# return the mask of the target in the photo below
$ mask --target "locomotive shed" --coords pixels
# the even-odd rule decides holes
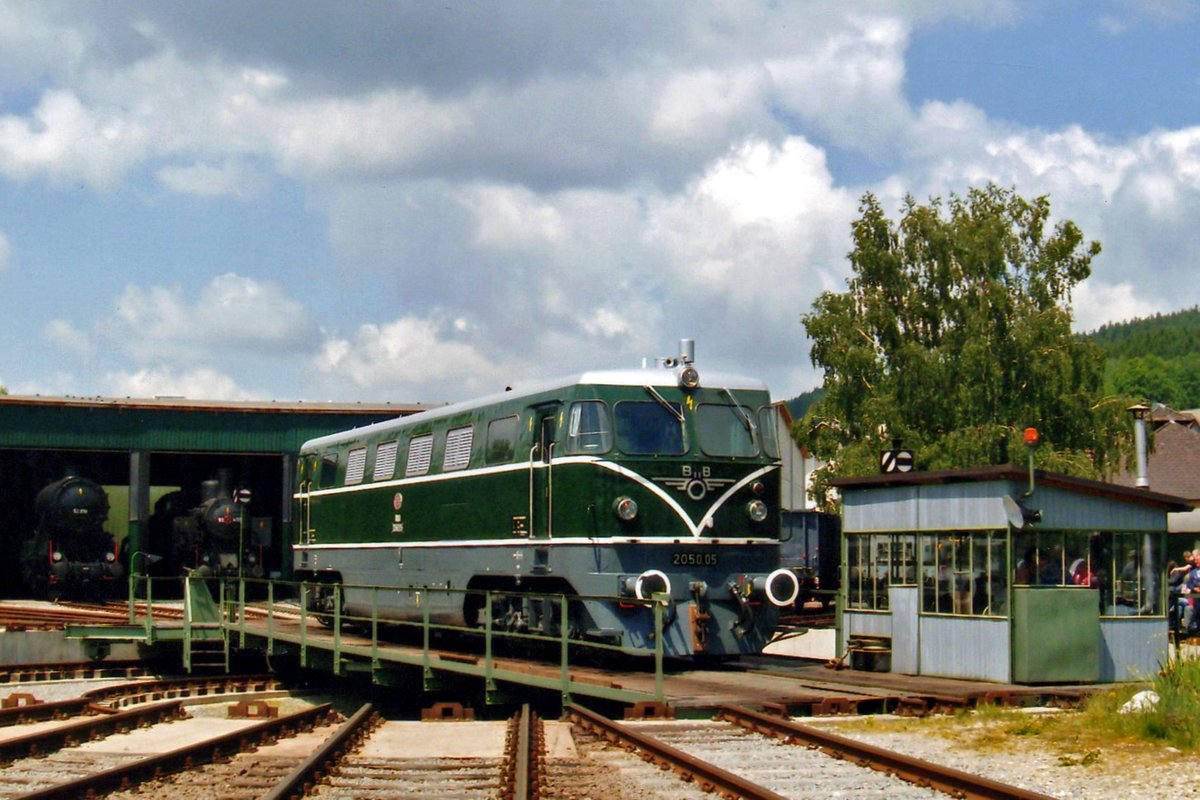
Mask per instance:
[[[364,404],[194,401],[178,397],[138,398],[95,398],[0,395],[0,471],[6,479],[5,503],[0,504],[0,567],[5,575],[18,576],[20,547],[32,538],[36,522],[34,504],[39,490],[62,477],[68,468],[101,485],[108,495],[109,513],[105,528],[119,544],[127,539],[126,552],[135,554],[146,549],[147,524],[156,499],[173,488],[197,489],[204,481],[227,475],[233,487],[250,490],[247,535],[263,545],[263,564],[268,574],[288,575],[291,560],[287,533],[292,521],[291,497],[295,454],[306,439],[421,411],[427,407],[413,404]],[[0,591],[6,597],[28,596],[17,580],[8,580]]]

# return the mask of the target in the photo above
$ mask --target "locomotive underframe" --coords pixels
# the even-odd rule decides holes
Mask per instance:
[[[620,543],[571,543],[543,540],[509,543],[406,547],[349,545],[297,548],[297,579],[342,584],[343,615],[420,622],[426,616],[435,624],[475,627],[482,624],[483,591],[494,590],[492,624],[513,629],[559,635],[558,602],[537,595],[570,594],[568,627],[571,638],[606,642],[629,652],[654,650],[654,610],[631,595],[637,578],[653,570],[666,576],[670,585],[670,602],[665,610],[663,652],[668,657],[710,656],[729,657],[760,652],[778,619],[778,609],[750,587],[750,580],[768,575],[778,564],[777,543],[773,540],[669,540]],[[317,610],[329,611],[333,593],[317,592]]]

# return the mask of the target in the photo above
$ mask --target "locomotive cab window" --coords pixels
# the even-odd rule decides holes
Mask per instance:
[[[759,410],[759,435],[762,448],[764,453],[767,457],[776,459],[781,457],[778,435],[779,412],[775,406],[765,406]]]
[[[333,487],[336,483],[336,478],[338,463],[338,459],[336,454],[329,454],[322,457],[320,466],[319,483],[322,488]]]
[[[567,452],[572,455],[585,454],[601,454],[611,450],[612,432],[607,406],[603,401],[578,401],[571,406],[568,423]]]
[[[485,463],[490,464],[510,463],[514,458],[516,437],[519,429],[519,417],[514,415],[490,421],[487,430],[487,437],[485,453]]]
[[[683,427],[683,416],[680,404],[676,403],[661,404],[655,401],[622,401],[615,406],[616,435],[619,448],[625,453],[641,455],[683,455],[687,450]]]
[[[758,455],[758,448],[755,440],[756,426],[753,422],[753,412],[742,406],[703,403],[699,407],[696,415],[698,435],[701,448],[707,455],[721,457],[752,457]]]

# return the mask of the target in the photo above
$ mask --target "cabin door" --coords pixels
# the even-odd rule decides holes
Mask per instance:
[[[551,538],[553,534],[553,463],[559,405],[537,408],[535,419],[535,442],[531,452],[530,477],[530,529],[532,538]]]

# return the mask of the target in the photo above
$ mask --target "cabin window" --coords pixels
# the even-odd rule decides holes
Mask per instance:
[[[661,404],[656,401],[624,401],[615,406],[617,445],[627,454],[654,455],[683,455],[687,450],[684,437],[682,409],[678,403]]]
[[[922,579],[922,611],[931,614],[986,616],[1008,616],[1008,576],[1006,531],[952,531],[921,534],[920,539]]]
[[[759,410],[759,432],[760,442],[764,453],[767,457],[776,459],[781,457],[778,434],[779,412],[775,406],[765,406]]]
[[[367,447],[360,447],[349,450],[345,480],[345,485],[353,485],[361,483],[365,474],[366,457]]]
[[[1164,560],[1159,535],[1147,532],[1023,530],[1013,532],[1013,559],[1012,581],[1014,585],[1072,587],[1096,590],[1099,615],[1107,617],[1142,616],[1162,616],[1160,571]]]
[[[473,426],[467,426],[449,430],[447,434],[442,469],[446,472],[466,469],[469,464],[473,439]]]
[[[866,610],[887,610],[889,606],[888,587],[895,585],[912,585],[916,584],[915,539],[914,534],[850,534],[846,536],[847,550],[847,608]]]
[[[743,406],[704,403],[699,406],[696,417],[698,436],[701,448],[706,455],[720,457],[752,457],[758,455],[758,448],[755,441],[757,426],[753,421],[753,411]]]
[[[566,445],[567,453],[572,455],[587,454],[600,454],[608,452],[611,448],[612,436],[611,424],[606,403],[600,401],[580,401],[572,404],[568,422],[568,433]]]
[[[388,480],[393,477],[398,449],[398,441],[390,441],[379,444],[377,448],[373,476],[374,481]]]
[[[330,454],[322,457],[321,461],[319,481],[321,487],[326,488],[336,485],[338,462],[337,454]]]
[[[488,423],[485,457],[486,464],[510,463],[514,458],[516,437],[519,429],[519,417],[515,415],[494,420]]]
[[[433,437],[431,433],[413,437],[410,442],[405,472],[405,477],[424,475],[428,473],[431,461]]]

